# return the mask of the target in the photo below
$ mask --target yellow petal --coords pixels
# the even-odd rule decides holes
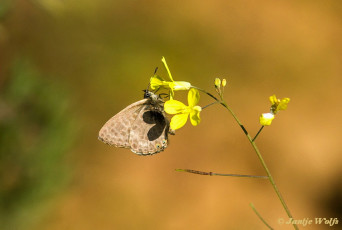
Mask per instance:
[[[189,90],[191,88],[191,84],[189,82],[181,81],[175,81],[170,83],[170,88],[172,88],[174,90]]]
[[[170,80],[173,81],[173,79],[170,71],[166,62],[165,56],[164,58],[163,56],[161,60],[164,65],[164,66],[168,73]]]
[[[202,110],[200,106],[195,106],[190,113],[190,119],[191,123],[193,126],[197,126],[200,122],[201,121],[200,116],[200,111]]]
[[[178,114],[172,117],[170,124],[170,128],[173,130],[179,129],[180,128],[184,126],[187,121],[188,117],[188,114],[186,113],[184,114]]]
[[[282,99],[279,103],[278,108],[277,106],[277,110],[286,110],[287,108],[287,106],[290,100],[289,98],[286,98]]]
[[[187,110],[188,107],[181,102],[177,100],[169,100],[164,103],[164,108],[165,112],[169,114],[173,114],[182,113]]]
[[[150,86],[152,90],[156,90],[160,88],[162,85],[163,87],[163,83],[164,81],[160,76],[156,75],[153,75],[155,76],[151,77],[150,82]]]
[[[260,116],[259,120],[261,125],[266,126],[267,126],[271,125],[272,121],[273,120],[275,116],[271,113],[264,113]]]
[[[275,95],[273,95],[269,97],[269,99],[272,105],[279,103],[278,102],[278,100]]]
[[[188,103],[189,107],[193,107],[198,104],[200,97],[199,91],[193,88],[191,88],[188,94]]]

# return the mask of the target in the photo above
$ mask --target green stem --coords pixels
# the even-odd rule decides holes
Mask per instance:
[[[225,176],[238,177],[253,178],[268,179],[268,177],[266,176],[258,176],[252,175],[234,174],[226,174],[211,172],[207,172],[195,170],[189,169],[176,169],[176,171],[183,172],[191,173],[196,174],[202,175],[215,176]]]
[[[220,103],[216,101],[214,102],[202,107],[202,110],[212,105]]]
[[[263,218],[258,212],[252,203],[250,203],[251,208],[252,208],[255,213],[259,218],[269,229],[273,230],[273,229]]]
[[[264,127],[263,125],[259,130],[255,136],[252,141],[254,142]]]
[[[226,103],[226,102],[222,100],[220,101],[214,96],[211,94],[202,89],[195,87],[193,87],[205,93],[212,98],[217,101],[228,110],[242,129],[251,144],[257,155],[261,163],[265,170],[269,180],[281,203],[289,218],[293,218],[291,213],[279,190],[262,156],[259,150],[249,134],[240,121],[234,113]],[[297,225],[293,223],[293,227],[297,230],[299,230],[298,229]]]

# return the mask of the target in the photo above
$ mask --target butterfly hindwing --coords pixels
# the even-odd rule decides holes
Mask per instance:
[[[117,147],[130,148],[131,151],[139,155],[150,155],[161,152],[167,147],[168,141],[168,134],[170,131],[170,125],[169,121],[165,115],[163,107],[163,100],[151,92],[147,91],[146,90],[145,95],[146,98],[130,105],[111,118],[101,129],[99,133],[99,139],[108,145],[112,145]]]
[[[163,151],[167,147],[169,124],[169,122],[160,109],[152,108],[147,104],[139,113],[136,119],[133,123],[132,128],[130,132],[130,137],[129,141],[131,146],[131,150],[135,153],[141,155],[151,155]]]

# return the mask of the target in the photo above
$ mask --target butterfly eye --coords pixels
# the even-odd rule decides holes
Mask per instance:
[[[150,98],[151,97],[151,93],[147,90],[144,90],[144,98]]]
[[[156,144],[156,148],[158,149],[162,147],[161,146],[160,144]]]

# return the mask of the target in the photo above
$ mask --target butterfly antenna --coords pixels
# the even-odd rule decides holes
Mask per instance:
[[[157,73],[158,67],[156,67],[154,73],[154,75]]]

